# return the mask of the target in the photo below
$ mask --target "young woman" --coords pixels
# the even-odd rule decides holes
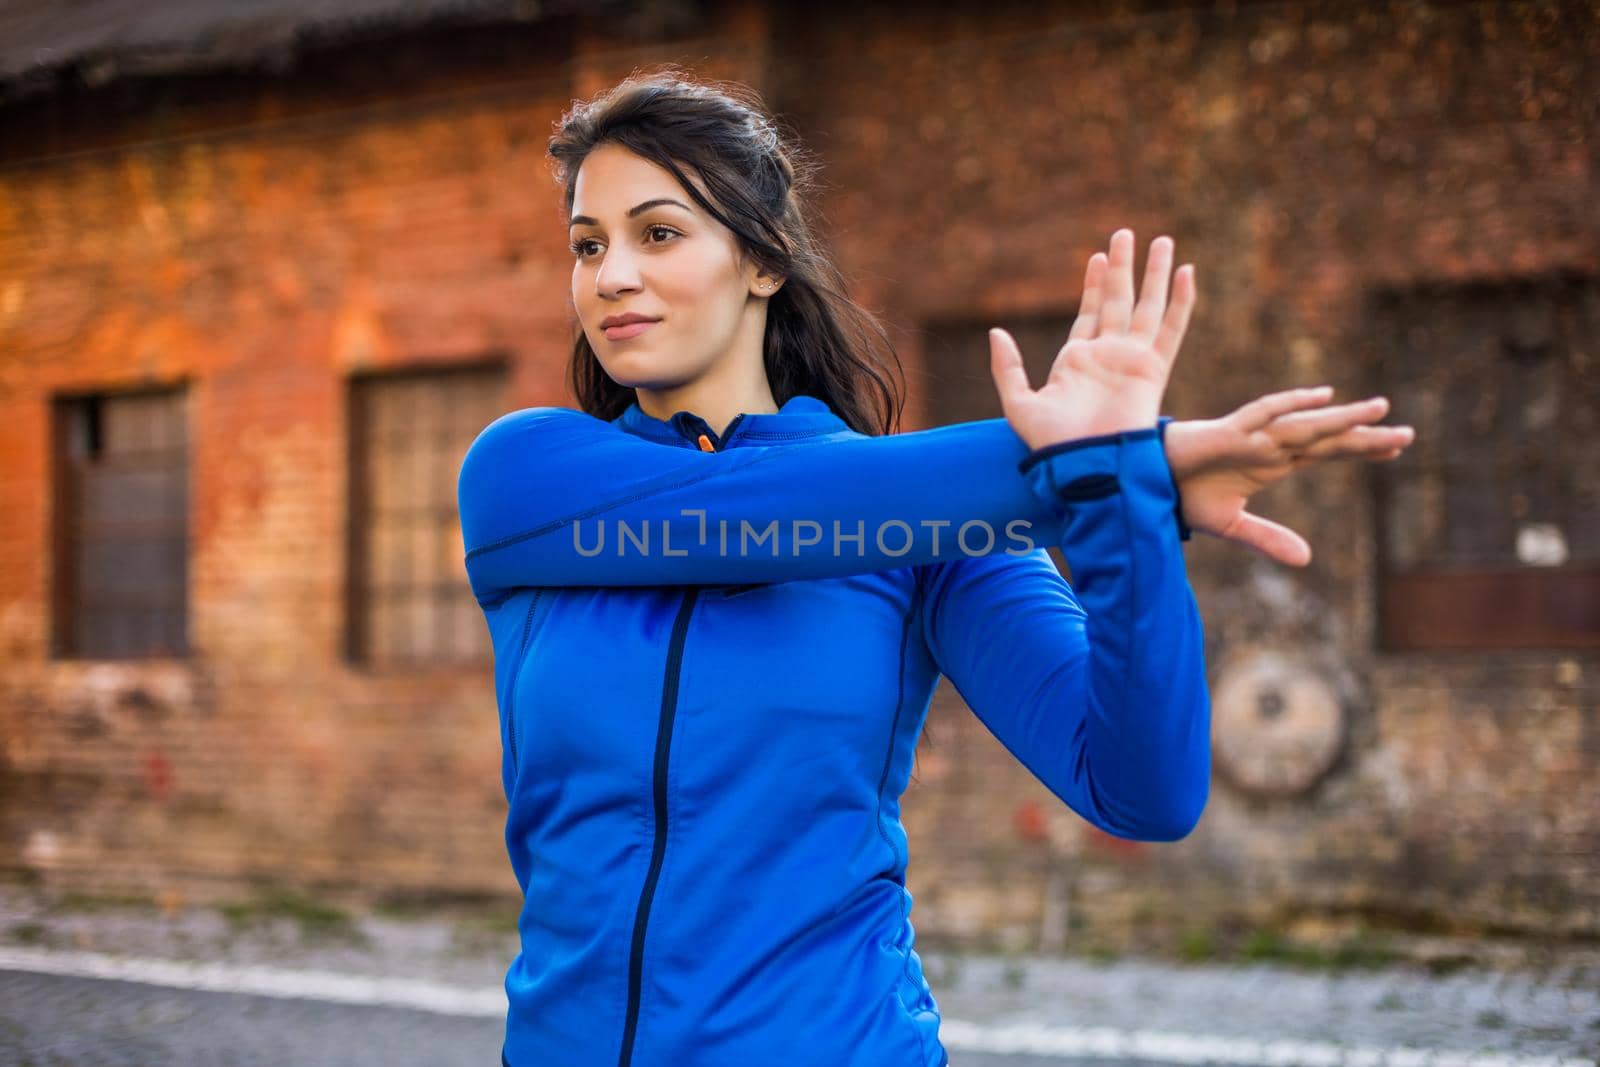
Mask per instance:
[[[900,401],[881,327],[845,296],[841,276],[810,233],[798,156],[741,88],[698,83],[671,73],[629,80],[566,114],[550,144],[571,225],[573,306],[580,324],[570,375],[581,410],[531,407],[501,416],[477,437],[460,468],[459,500],[468,574],[494,640],[510,862],[524,893],[520,952],[509,969],[505,1064],[934,1067],[949,1062],[938,1038],[938,1009],[914,950],[900,802],[927,707],[940,673],[1016,757],[1087,821],[1121,837],[1168,842],[1191,832],[1208,797],[1209,712],[1200,623],[1181,552],[1190,528],[1237,540],[1291,565],[1309,561],[1309,546],[1294,532],[1243,510],[1247,496],[1303,465],[1338,456],[1393,457],[1411,438],[1408,427],[1378,427],[1383,401],[1328,408],[1329,389],[1270,394],[1217,421],[1167,423],[1157,412],[1195,298],[1192,267],[1172,273],[1172,240],[1152,241],[1138,301],[1133,287],[1134,234],[1122,229],[1089,263],[1078,317],[1042,389],[1031,388],[1011,337],[992,331],[990,364],[1006,417],[894,434]],[[1069,587],[1045,550],[1059,544],[1073,572]]]

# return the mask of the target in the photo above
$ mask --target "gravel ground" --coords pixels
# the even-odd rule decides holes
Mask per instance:
[[[923,953],[924,964],[947,1023],[988,1028],[1029,1025],[1329,1043],[1391,1049],[1406,1047],[1600,1062],[1600,947],[1532,948],[1523,945],[1414,940],[1406,946],[1414,955],[1453,963],[1315,969],[1273,964],[1185,964],[1135,959],[1104,961]],[[290,915],[261,911],[230,912],[208,907],[98,906],[54,900],[35,890],[0,887],[0,947],[97,952],[125,957],[416,979],[469,990],[497,990],[517,947],[512,914],[359,915],[349,919],[302,908]]]

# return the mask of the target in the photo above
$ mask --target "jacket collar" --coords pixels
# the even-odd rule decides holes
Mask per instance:
[[[776,413],[740,413],[731,423],[726,440],[719,440],[717,434],[700,416],[688,411],[678,411],[667,420],[658,419],[643,412],[635,401],[612,422],[627,432],[661,443],[699,449],[698,437],[704,433],[717,451],[749,444],[766,445],[848,431],[848,425],[821,400],[807,394],[797,394],[782,404]]]

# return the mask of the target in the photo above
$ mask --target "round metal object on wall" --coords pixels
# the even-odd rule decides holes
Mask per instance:
[[[1346,711],[1329,681],[1314,668],[1290,655],[1271,650],[1256,650],[1230,660],[1212,694],[1213,756],[1218,772],[1233,786],[1255,795],[1290,798],[1308,792],[1334,765],[1343,747],[1347,731]]]

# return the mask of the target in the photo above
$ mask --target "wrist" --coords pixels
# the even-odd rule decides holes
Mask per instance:
[[[1176,421],[1170,416],[1158,416],[1157,431],[1162,443],[1167,462],[1175,499],[1174,516],[1178,527],[1180,540],[1186,541],[1191,538],[1192,530],[1183,515],[1182,497],[1178,471],[1172,460],[1172,447],[1169,443],[1170,424]],[[1178,429],[1179,437],[1186,431],[1180,422]]]
[[[1159,422],[1165,453],[1175,481],[1181,480],[1199,472],[1200,466],[1195,451],[1195,435],[1199,420],[1177,420],[1170,416],[1160,416]]]
[[[1022,474],[1041,461],[1067,452],[1157,435],[1158,429],[1154,424],[1106,433],[1099,433],[1075,437],[1040,446],[1029,446],[1029,451],[1017,466]]]

